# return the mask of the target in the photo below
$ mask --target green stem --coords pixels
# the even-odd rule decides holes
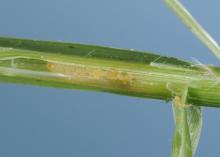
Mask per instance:
[[[75,89],[80,89],[102,91],[134,96],[166,100],[171,100],[174,95],[182,95],[185,87],[188,86],[188,91],[187,102],[197,105],[203,105],[220,107],[220,87],[217,81],[220,73],[219,67],[209,67],[214,74],[210,74],[205,70],[195,66],[188,62],[170,57],[164,57],[159,55],[137,51],[111,48],[96,46],[57,42],[39,41],[22,39],[6,38],[0,38],[0,81],[4,82],[32,84],[37,85]]]

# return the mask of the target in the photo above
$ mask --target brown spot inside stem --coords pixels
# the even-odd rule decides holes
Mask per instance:
[[[78,64],[74,64],[68,65],[69,64],[56,63],[48,62],[47,66],[50,71],[53,72],[64,74],[64,75],[68,75],[70,79],[67,81],[71,81],[74,83],[83,83],[87,84],[91,83],[96,85],[99,86],[109,86],[107,85],[119,88],[131,89],[133,84],[134,83],[136,79],[134,75],[122,70],[110,68],[102,67],[98,67],[87,65],[88,66]]]

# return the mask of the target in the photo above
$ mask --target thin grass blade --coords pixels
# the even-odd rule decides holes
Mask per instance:
[[[165,0],[166,3],[173,11],[182,21],[192,32],[204,45],[208,47],[215,56],[219,59],[220,59],[220,48],[218,44],[212,36],[202,27],[199,23],[190,13],[180,2],[179,0]]]

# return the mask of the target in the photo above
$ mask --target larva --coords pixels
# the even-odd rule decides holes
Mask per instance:
[[[129,73],[124,70],[120,69],[116,69],[107,67],[102,67],[102,68],[91,65],[90,67],[89,65],[85,66],[80,64],[67,64],[51,62],[48,62],[47,66],[50,72],[60,73],[68,77],[68,81],[75,83],[89,83],[95,85],[110,85],[116,87],[131,88],[133,83],[135,82],[135,77],[134,75]]]

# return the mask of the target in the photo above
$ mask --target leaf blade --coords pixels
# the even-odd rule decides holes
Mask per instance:
[[[176,96],[173,101],[173,109],[174,113],[175,123],[176,124],[175,129],[173,141],[172,150],[172,157],[192,157],[192,147],[191,143],[190,134],[187,117],[187,112],[185,107],[178,96]]]
[[[172,107],[173,109],[174,121],[176,126],[174,136],[172,148],[172,157],[190,157],[194,156],[195,153],[198,145],[201,133],[202,127],[202,108],[198,106],[191,105],[189,106],[183,103],[178,96],[176,96],[173,101]],[[182,100],[185,102],[186,97]]]

